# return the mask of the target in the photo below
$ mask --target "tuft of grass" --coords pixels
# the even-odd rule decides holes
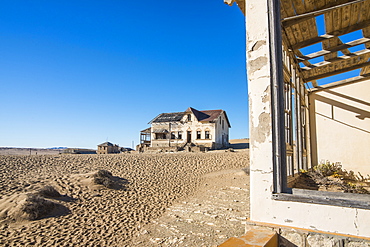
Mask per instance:
[[[95,184],[99,184],[104,186],[107,188],[112,188],[114,187],[116,183],[113,180],[112,173],[106,170],[100,170],[95,174],[94,175],[94,180],[93,180]]]
[[[57,204],[51,201],[47,200],[46,200],[38,195],[34,194],[28,194],[24,204],[23,203],[19,211],[23,212],[24,218],[28,220],[37,220],[51,212],[56,206]]]
[[[39,190],[38,190],[37,194],[43,197],[52,198],[60,197],[62,195],[52,186],[48,186],[50,185],[46,186],[45,186]]]

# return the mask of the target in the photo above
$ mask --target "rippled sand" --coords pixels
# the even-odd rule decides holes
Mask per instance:
[[[64,210],[57,210],[47,217],[34,221],[11,221],[4,216],[0,221],[0,246],[21,246],[33,245],[44,246],[133,246],[132,239],[144,225],[160,217],[169,206],[179,199],[185,198],[193,194],[203,182],[203,176],[207,173],[229,169],[246,167],[249,159],[247,151],[228,152],[218,151],[204,153],[179,153],[145,154],[95,155],[0,156],[0,201],[9,203],[9,198],[16,195],[32,192],[46,185],[53,185],[64,197],[54,200],[64,206]],[[127,183],[120,189],[106,189],[86,183],[87,174],[100,169],[107,170]]]

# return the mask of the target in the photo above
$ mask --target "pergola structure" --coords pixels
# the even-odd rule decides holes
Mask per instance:
[[[370,0],[223,0],[230,5],[236,2],[246,17],[247,55],[247,68],[250,110],[251,202],[251,221],[335,233],[347,234],[354,236],[370,238],[370,197],[366,195],[313,191],[295,189],[290,187],[290,180],[301,171],[318,164],[320,159],[334,159],[343,163],[345,169],[370,173],[370,156],[368,152],[370,143]]]

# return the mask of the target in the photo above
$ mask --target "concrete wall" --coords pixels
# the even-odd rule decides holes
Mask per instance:
[[[337,206],[323,205],[293,201],[280,201],[272,199],[274,188],[273,151],[271,105],[271,96],[270,83],[271,77],[270,62],[273,60],[270,54],[269,25],[268,15],[269,11],[267,6],[268,0],[247,0],[246,5],[247,59],[248,87],[249,91],[250,115],[250,191],[250,220],[257,222],[289,226],[335,233],[351,234],[355,236],[370,237],[370,210]]]
[[[327,89],[310,94],[310,113],[311,131],[314,141],[317,141],[317,145],[313,142],[312,148],[313,165],[323,160],[327,160],[331,162],[340,162],[346,170],[353,170],[357,175],[357,171],[364,175],[370,174],[370,153],[369,155],[370,144],[370,80],[365,81],[338,87],[331,89]]]

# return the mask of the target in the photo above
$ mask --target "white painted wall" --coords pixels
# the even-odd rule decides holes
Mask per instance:
[[[191,112],[191,121],[187,121],[187,115],[185,115],[181,122],[177,122],[171,123],[171,131],[175,132],[176,138],[178,137],[177,132],[182,130],[182,139],[172,139],[171,141],[171,145],[178,146],[185,144],[187,141],[187,131],[191,131],[191,139],[192,143],[199,145],[203,145],[207,147],[212,147],[212,145],[217,145],[213,148],[218,148],[222,147],[222,135],[226,135],[229,136],[229,129],[224,112],[220,116],[221,120],[221,124],[219,123],[219,119],[217,119],[216,123],[206,123],[198,122],[195,116]],[[166,140],[156,140],[154,132],[152,134],[151,147],[165,147],[169,145],[168,139]],[[165,129],[169,130],[169,123],[152,123],[152,133],[156,129]],[[205,133],[206,129],[210,131],[210,139],[205,139]],[[201,139],[197,139],[197,130],[201,130]],[[222,121],[224,121],[224,127],[222,130]]]
[[[250,111],[250,178],[251,182],[250,193],[250,219],[255,222],[268,223],[283,225],[290,227],[297,227],[318,230],[335,233],[349,234],[357,236],[370,237],[370,210],[294,202],[292,201],[278,201],[272,199],[273,189],[273,154],[272,137],[270,75],[269,33],[267,0],[249,0],[244,2],[246,3],[247,59],[247,65]]]
[[[317,147],[314,146],[313,154],[315,163],[325,160],[332,162],[340,162],[346,170],[353,170],[357,175],[357,171],[364,175],[370,174],[370,80],[365,81],[316,92],[310,95],[310,103],[312,132],[317,141]]]

